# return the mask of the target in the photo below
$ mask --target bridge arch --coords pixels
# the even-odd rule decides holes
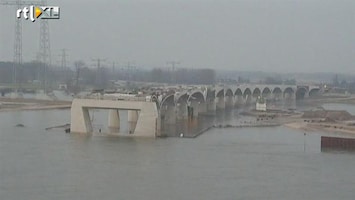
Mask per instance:
[[[232,89],[228,88],[226,91],[225,96],[233,96],[233,92]]]
[[[224,97],[224,89],[220,89],[216,94],[216,97]]]
[[[282,94],[282,91],[280,87],[275,87],[272,91],[273,94],[277,94],[278,93]]]
[[[293,96],[295,92],[293,88],[291,87],[286,87],[283,93],[284,98],[292,98],[292,96]]]
[[[258,98],[256,97],[261,96],[261,91],[257,86],[253,91],[252,97],[253,96],[254,98]]]
[[[249,97],[252,93],[250,88],[246,88],[243,93],[243,97],[246,98],[248,94]]]
[[[265,87],[262,91],[262,95],[261,96],[265,97],[263,98],[267,98],[271,95],[271,91],[269,87]]]
[[[234,94],[236,96],[242,96],[243,94],[242,90],[239,88],[237,88]]]
[[[248,104],[251,102],[252,96],[252,92],[250,88],[246,88],[244,91],[243,96],[245,100],[245,103]]]
[[[174,94],[170,94],[163,98],[163,99],[160,105],[160,113],[161,121],[164,123],[174,124],[175,122],[176,115],[175,114],[175,98]]]
[[[234,100],[234,94],[232,90],[233,89],[228,88],[226,91],[225,96],[225,106],[229,108],[232,108],[234,105],[233,98]]]
[[[238,107],[243,103],[243,93],[241,89],[239,88],[238,87],[234,93],[235,99],[235,106]]]
[[[160,108],[163,108],[165,106],[171,105],[175,106],[175,98],[174,94],[170,94],[170,95],[165,96],[161,102],[160,104]]]
[[[201,91],[197,91],[193,92],[190,96],[189,94],[188,101],[195,100],[195,99],[199,101],[200,102],[205,102],[205,98],[203,93]]]
[[[223,88],[219,90],[216,95],[217,100],[216,107],[218,109],[224,109],[225,107],[225,97],[224,90]]]
[[[186,93],[184,93],[176,97],[176,103],[175,101],[176,106],[177,118],[179,119],[183,119],[188,117],[188,111],[187,113],[188,105],[188,101],[189,95]]]
[[[308,91],[307,88],[303,87],[299,87],[301,88],[297,88],[295,95],[296,95],[296,100],[304,99],[306,94],[307,94]]]
[[[195,91],[189,96],[187,101],[188,103],[188,116],[192,117],[197,117],[199,113],[206,112],[206,107],[205,98],[202,92],[200,91]]]

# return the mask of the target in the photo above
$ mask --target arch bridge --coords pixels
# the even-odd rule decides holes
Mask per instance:
[[[165,95],[159,103],[158,101],[158,107],[161,118],[163,122],[174,123],[176,119],[181,119],[191,117],[196,117],[200,114],[213,112],[217,110],[231,109],[232,108],[253,104],[259,96],[271,101],[288,100],[300,100],[314,97],[320,94],[321,90],[319,86],[299,85],[239,85],[237,86],[230,86],[204,87],[189,89],[184,89],[177,91],[173,94]]]

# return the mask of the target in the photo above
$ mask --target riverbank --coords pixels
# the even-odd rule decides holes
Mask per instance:
[[[69,109],[71,106],[71,101],[50,100],[27,99],[23,98],[13,98],[15,99],[10,98],[6,98],[2,97],[1,99],[0,97],[0,112],[18,111],[25,110],[39,110],[60,109]]]
[[[335,133],[350,134],[355,136],[355,126],[337,122],[338,123],[317,123],[299,122],[290,122],[283,125],[286,127],[303,131],[310,132],[324,132]]]

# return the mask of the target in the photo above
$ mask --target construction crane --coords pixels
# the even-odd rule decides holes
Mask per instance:
[[[16,18],[15,23],[14,52],[13,57],[13,61],[12,80],[16,93],[20,89],[18,82],[21,83],[21,80],[18,80],[17,69],[21,69],[23,60],[22,49],[22,20]],[[50,54],[50,50],[49,31],[48,22],[46,19],[42,19],[40,23],[40,43],[39,48],[40,54],[40,61],[45,65],[44,70],[44,90],[46,93],[46,78],[47,68],[51,63]],[[43,6],[47,5],[47,0],[36,1],[32,1],[16,0],[14,1],[0,1],[0,5],[10,6],[14,6],[18,9],[22,9],[24,6],[28,6],[32,5],[37,6]]]

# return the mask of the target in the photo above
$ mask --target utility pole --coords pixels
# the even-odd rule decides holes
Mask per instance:
[[[96,62],[97,71],[96,74],[96,79],[95,81],[96,87],[102,87],[103,80],[102,79],[102,75],[101,66],[102,62],[106,61],[106,59],[98,58],[93,58],[95,59],[91,59],[95,62]]]
[[[63,72],[66,67],[66,57],[67,59],[66,49],[61,49],[61,56],[60,54],[61,58],[61,69]]]
[[[17,93],[18,89],[19,91],[19,86],[18,82],[22,82],[17,79],[19,79],[18,74],[18,69],[20,69],[21,71],[22,65],[22,58],[23,60],[22,51],[22,19],[19,19],[15,18],[15,26],[14,49],[14,55],[12,75],[12,79],[13,85]],[[42,42],[40,42],[40,51],[41,53],[39,54],[42,62],[43,62],[43,59],[48,59],[48,54],[49,56],[49,61],[50,59],[50,53],[42,53],[45,52],[50,52],[49,37],[49,33],[48,22],[44,19],[41,20],[40,40],[42,41],[42,37],[46,44],[42,46]],[[3,5],[14,6],[18,9],[22,9],[24,5],[25,6],[32,5],[39,6],[43,6],[47,5],[45,0],[39,1],[31,1],[17,0],[15,1],[0,1],[0,5]]]
[[[75,86],[74,93],[77,94],[80,90],[79,84],[80,72],[81,68],[86,64],[82,61],[76,61],[74,62],[75,68]]]
[[[66,52],[67,50],[63,48],[62,50],[61,48],[61,53],[60,55],[61,59],[61,63],[60,70],[59,70],[62,77],[62,81],[63,80],[67,82],[69,79],[70,81],[70,74],[67,72],[69,72],[67,68],[66,61],[67,63],[67,54]]]
[[[171,82],[172,84],[176,84],[176,75],[175,71],[176,69],[176,65],[180,64],[180,62],[178,61],[169,61],[168,60],[167,65],[171,65],[172,70],[171,74],[172,72],[172,77]]]
[[[127,81],[130,82],[132,81],[132,72],[136,70],[136,66],[131,64],[131,62],[127,62],[126,68],[125,66],[124,68],[122,69],[126,71],[126,73]]]
[[[51,66],[51,52],[50,45],[49,28],[48,19],[41,19],[40,22],[40,40],[39,49],[41,61],[43,65],[44,74],[43,81],[43,88],[45,95],[48,91],[48,72]],[[47,1],[45,0],[41,0],[41,5],[45,6],[46,4],[47,6]]]

